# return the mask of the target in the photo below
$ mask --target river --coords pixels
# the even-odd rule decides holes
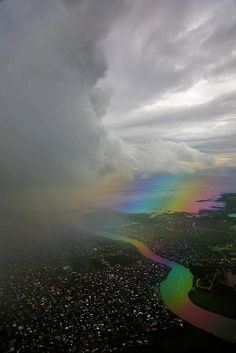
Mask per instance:
[[[114,240],[125,242],[131,244],[144,256],[157,263],[167,266],[171,269],[165,280],[161,284],[160,292],[163,300],[168,309],[181,318],[189,323],[218,337],[229,342],[234,343],[236,342],[236,320],[231,319],[222,315],[217,314],[201,308],[189,300],[188,292],[192,289],[193,281],[193,275],[188,268],[176,262],[160,256],[151,251],[144,243],[138,240],[128,237],[111,233],[107,231],[100,231],[95,234]]]

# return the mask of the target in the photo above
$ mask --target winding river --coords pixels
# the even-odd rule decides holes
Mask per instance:
[[[189,323],[214,335],[222,339],[232,343],[236,342],[236,320],[231,319],[226,317],[201,308],[190,301],[188,294],[192,287],[193,283],[193,276],[189,269],[178,263],[157,255],[152,251],[141,241],[128,237],[120,235],[112,234],[108,231],[100,231],[95,234],[111,239],[124,242],[131,244],[143,255],[149,259],[160,264],[165,265],[171,268],[171,270],[165,280],[161,284],[160,290],[163,301],[170,311]]]

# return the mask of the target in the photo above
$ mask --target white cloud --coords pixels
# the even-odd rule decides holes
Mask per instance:
[[[236,48],[236,4],[234,0],[222,1],[181,1],[177,3],[170,1],[145,1],[145,9],[142,1],[129,2],[131,8],[119,21],[114,23],[112,30],[104,41],[104,46],[108,64],[108,71],[104,79],[100,80],[100,85],[112,87],[113,93],[104,121],[107,127],[126,141],[138,143],[157,138],[173,141],[186,141],[192,146],[214,155],[217,151],[217,140],[219,151],[228,150],[230,143],[233,150],[235,146],[233,134],[236,128],[235,114],[236,68],[235,52]]]

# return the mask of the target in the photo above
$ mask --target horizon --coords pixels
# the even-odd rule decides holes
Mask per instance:
[[[8,353],[136,353],[209,351],[213,353],[234,352],[236,341],[236,124],[236,0],[0,0],[0,251],[0,352]]]

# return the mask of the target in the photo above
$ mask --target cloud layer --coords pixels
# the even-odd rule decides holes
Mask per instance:
[[[234,158],[231,163],[235,164],[235,144],[236,122],[235,118],[236,100],[236,2],[232,0],[221,1],[209,0],[202,2],[192,0],[168,1],[144,1],[138,0],[128,2],[130,6],[128,11],[113,27],[104,44],[108,62],[108,71],[105,78],[101,84],[113,88],[111,103],[105,118],[105,123],[114,133],[131,142],[140,143],[157,137],[177,142],[184,141],[192,146],[217,157],[222,154],[227,154],[229,158]]]
[[[163,95],[170,95],[190,89],[197,81],[203,78],[203,68],[207,68],[208,77],[231,75],[234,65],[234,56],[217,59],[217,66],[211,62],[220,52],[232,50],[234,45],[232,24],[233,13],[224,25],[218,20],[209,33],[212,23],[211,13],[220,8],[220,3],[210,1],[203,7],[196,2],[148,1],[118,1],[103,0],[65,1],[8,0],[0,3],[0,43],[1,57],[0,62],[1,90],[0,99],[1,113],[0,126],[1,136],[0,141],[1,185],[74,184],[90,180],[105,174],[125,175],[163,171],[174,172],[209,163],[212,159],[197,149],[203,145],[200,134],[186,134],[186,129],[192,130],[191,121],[205,124],[212,119],[221,119],[225,110],[231,114],[234,106],[234,93],[227,94],[224,101],[217,94],[200,106],[196,105],[175,107],[162,106],[160,111],[150,107],[163,100]],[[226,1],[226,9],[234,7],[234,2]],[[218,48],[218,35],[224,48]],[[225,122],[233,124],[228,115]],[[227,71],[223,64],[228,59]],[[228,136],[226,130],[220,137]],[[216,102],[219,108],[216,113]]]

